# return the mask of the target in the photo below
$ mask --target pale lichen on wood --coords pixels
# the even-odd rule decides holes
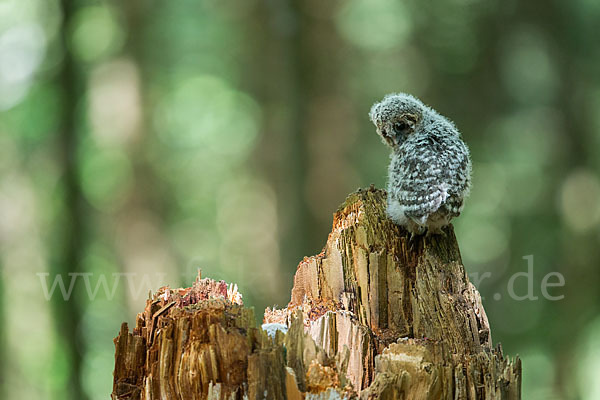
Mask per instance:
[[[288,307],[278,310],[266,309],[263,322],[285,324],[288,333],[277,332],[271,337],[255,325],[252,311],[243,307],[239,295],[224,283],[199,279],[192,288],[174,290],[163,288],[149,300],[132,334],[124,324],[116,341],[113,399],[286,399],[360,398],[365,399],[520,399],[521,366],[519,358],[511,360],[504,357],[500,348],[493,348],[489,325],[479,294],[466,275],[452,227],[447,228],[445,236],[420,237],[411,241],[405,231],[385,217],[385,192],[371,188],[352,194],[334,215],[333,227],[323,251],[318,255],[304,259],[298,266]]]

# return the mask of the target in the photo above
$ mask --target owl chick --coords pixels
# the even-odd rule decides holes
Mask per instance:
[[[471,163],[468,149],[453,123],[410,94],[388,94],[381,102],[374,104],[370,111],[370,117],[383,141],[392,149],[391,160],[388,171],[387,215],[397,224],[403,226],[414,235],[429,234],[443,234],[442,228],[450,223],[451,219],[460,215],[464,201],[470,191],[471,173]]]

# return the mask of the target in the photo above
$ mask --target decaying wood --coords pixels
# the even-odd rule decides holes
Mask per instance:
[[[326,399],[333,398],[390,399],[520,399],[521,363],[504,357],[500,347],[493,348],[489,325],[477,291],[467,278],[452,227],[447,228],[445,236],[420,237],[410,240],[406,232],[385,217],[385,193],[371,188],[352,194],[334,215],[333,229],[321,254],[303,260],[297,268],[290,302],[285,310],[266,309],[264,320],[270,327],[284,325],[283,329],[270,336],[254,323],[253,311],[243,306],[238,292],[224,283],[200,278],[188,289],[161,288],[148,302],[132,333],[123,325],[116,341],[113,399]]]

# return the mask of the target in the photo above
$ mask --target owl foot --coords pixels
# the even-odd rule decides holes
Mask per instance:
[[[446,233],[443,231],[441,227],[434,227],[436,228],[431,228],[427,230],[426,237],[430,237],[434,235],[439,235],[443,237],[446,237]]]

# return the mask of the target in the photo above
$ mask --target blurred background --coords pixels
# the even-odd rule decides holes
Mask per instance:
[[[189,0],[167,1],[0,0],[0,397],[14,399],[108,399],[112,387],[113,341],[123,320],[134,326],[136,313],[143,309],[148,292],[164,285],[190,286],[199,267],[205,276],[237,283],[247,305],[254,306],[259,319],[265,306],[287,305],[295,267],[302,257],[321,252],[336,209],[349,193],[371,183],[384,188],[389,152],[376,135],[367,115],[371,104],[393,90],[410,92],[455,121],[470,147],[474,163],[474,187],[464,213],[455,223],[465,266],[482,293],[495,342],[501,342],[507,355],[523,357],[523,399],[600,399],[600,157],[600,2],[592,0],[447,0],[443,1],[355,0]],[[565,285],[547,289],[555,300],[543,295],[542,281],[551,271],[562,274]]]

